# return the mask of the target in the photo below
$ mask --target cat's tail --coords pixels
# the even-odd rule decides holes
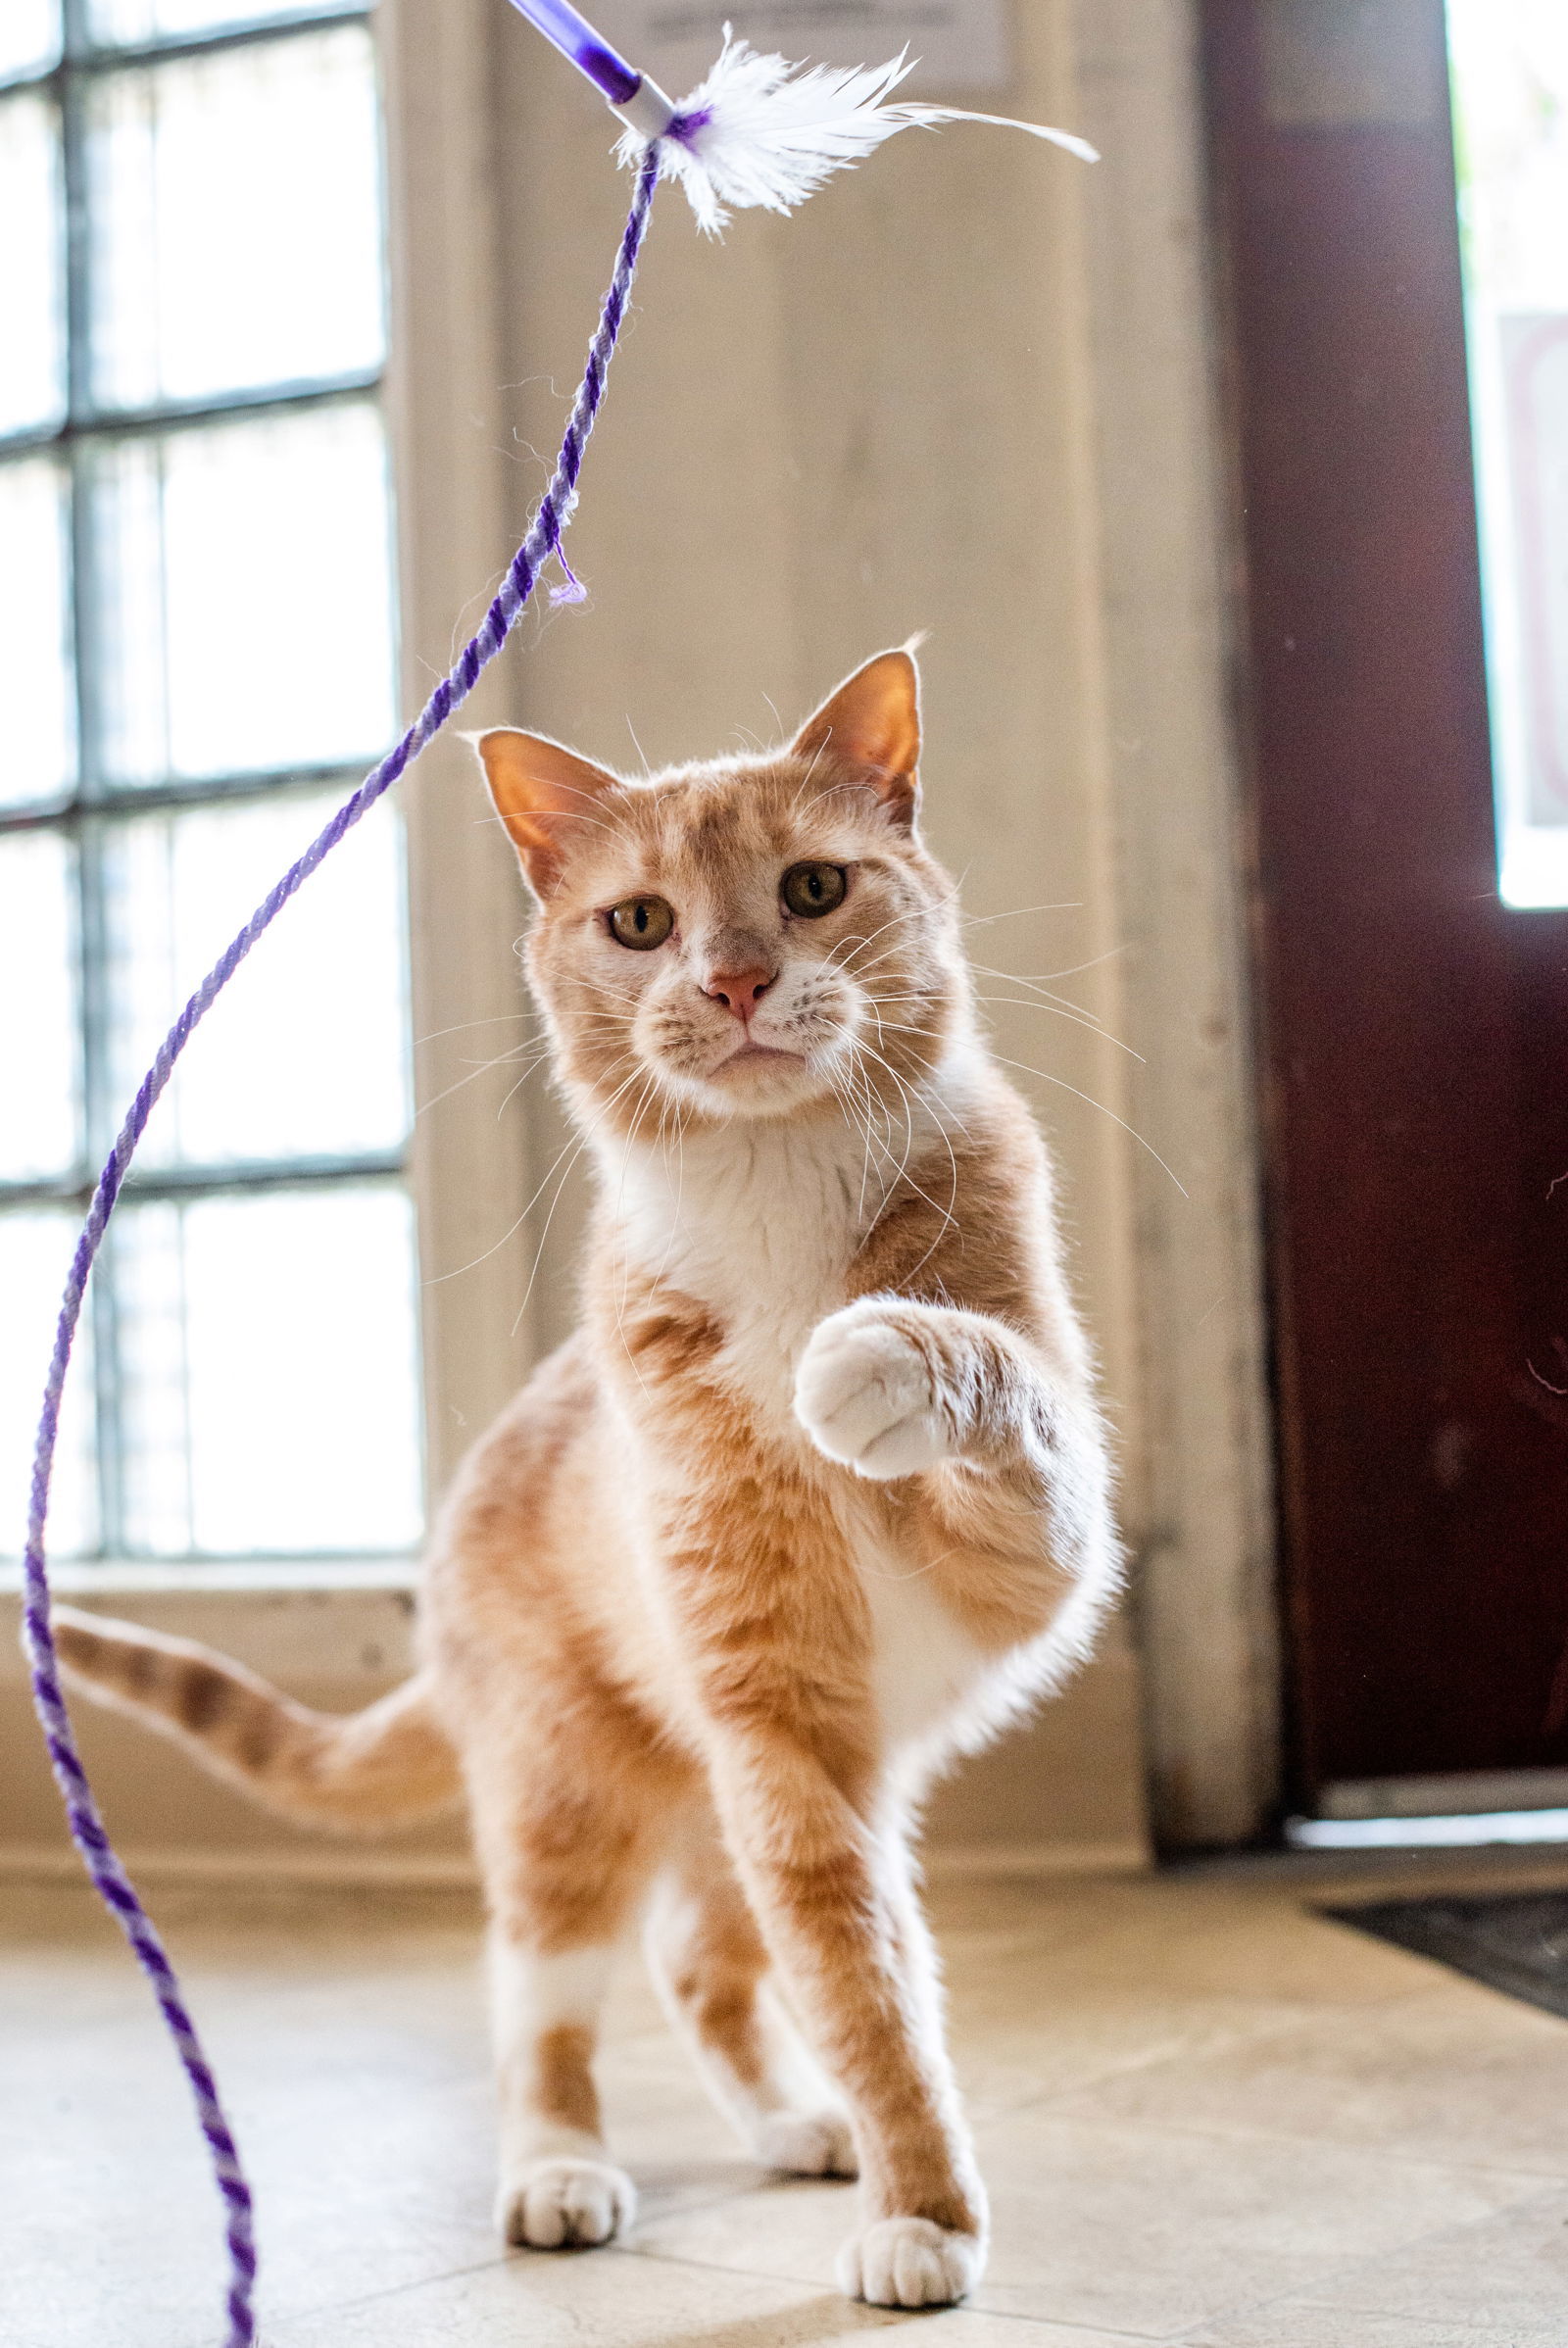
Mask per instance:
[[[456,1756],[437,1720],[424,1675],[416,1676],[362,1712],[338,1716],[306,1708],[243,1666],[195,1642],[58,1605],[52,1617],[59,1658],[70,1683],[96,1700],[169,1736],[208,1770],[267,1807],[298,1823],[351,1831],[389,1827],[445,1806],[457,1798],[462,1786]]]

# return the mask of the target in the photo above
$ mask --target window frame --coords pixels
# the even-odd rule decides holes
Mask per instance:
[[[0,435],[0,465],[53,456],[65,475],[71,574],[68,611],[75,739],[75,778],[63,794],[0,809],[0,839],[43,831],[68,841],[73,854],[76,944],[74,972],[81,1095],[79,1152],[69,1175],[0,1180],[0,1213],[47,1206],[86,1213],[104,1156],[127,1105],[116,1089],[107,1047],[110,998],[104,846],[114,826],[171,810],[350,793],[364,778],[367,763],[338,761],[114,787],[101,770],[96,710],[95,614],[100,607],[87,473],[95,448],[137,436],[192,430],[237,418],[374,403],[386,431],[394,522],[399,495],[388,396],[393,326],[389,294],[391,213],[385,92],[381,90],[382,268],[386,332],[380,361],[372,367],[129,407],[99,402],[91,384],[91,239],[87,116],[91,84],[106,74],[325,35],[359,25],[370,35],[378,84],[384,82],[374,0],[290,10],[206,30],[111,45],[93,40],[87,0],[61,0],[61,45],[52,67],[12,76],[0,88],[0,102],[28,91],[52,99],[59,128],[65,378],[64,412],[56,420]],[[400,1587],[412,1572],[412,1557],[378,1558],[371,1549],[323,1559],[152,1555],[135,1551],[125,1534],[125,1386],[121,1370],[112,1231],[85,1299],[94,1391],[95,1544],[66,1569],[86,1588],[95,1574],[161,1582],[170,1573],[219,1581],[362,1580],[368,1572]],[[124,1203],[177,1202],[270,1191],[413,1184],[412,1143],[389,1149],[130,1169],[122,1191]],[[395,584],[391,618],[394,660],[400,654],[400,601]]]

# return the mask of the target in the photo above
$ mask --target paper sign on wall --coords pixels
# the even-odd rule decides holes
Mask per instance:
[[[906,47],[920,62],[904,88],[905,95],[939,96],[1004,89],[1011,70],[1007,0],[601,0],[591,13],[603,32],[637,67],[650,74],[672,95],[682,95],[702,78],[717,54],[726,23],[755,48],[798,60],[845,66],[877,65]]]

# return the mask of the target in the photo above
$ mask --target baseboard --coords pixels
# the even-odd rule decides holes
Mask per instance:
[[[961,1878],[972,1880],[1023,1879],[1147,1873],[1152,1863],[1149,1848],[1139,1839],[1062,1842],[1043,1844],[938,1844],[926,1846],[921,1855],[922,1872],[934,1882]]]
[[[128,1846],[118,1852],[125,1871],[136,1883],[293,1884],[350,1888],[374,1887],[411,1890],[450,1888],[477,1892],[479,1879],[470,1859],[383,1853],[348,1849],[229,1851]],[[77,1883],[83,1879],[83,1864],[74,1849],[57,1845],[0,1844],[0,1882]]]
[[[384,1853],[348,1848],[240,1851],[131,1846],[120,1854],[132,1881],[145,1884],[224,1883],[477,1892],[478,1878],[470,1859]],[[1147,1851],[1133,1841],[1025,1846],[936,1847],[924,1853],[924,1872],[931,1881],[1023,1879],[1140,1872],[1148,1867]],[[74,1850],[55,1844],[0,1844],[0,1882],[76,1883],[82,1879],[82,1864]]]

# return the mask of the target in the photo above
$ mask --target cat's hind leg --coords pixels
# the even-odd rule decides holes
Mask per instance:
[[[656,1983],[714,2103],[754,2158],[768,2168],[793,2175],[854,2177],[858,2165],[848,2115],[834,2088],[801,2037],[768,1978],[771,1966],[754,1917],[716,1833],[694,1833],[656,1886],[647,1921],[646,1950]]]
[[[491,1931],[490,1961],[501,2124],[498,2224],[508,2242],[546,2250],[598,2245],[628,2226],[636,2214],[636,2193],[630,2177],[611,2160],[604,2138],[591,2063],[614,1950],[604,1942],[542,1951],[500,1923]]]
[[[636,2206],[635,2186],[606,2148],[593,2067],[602,2012],[618,1947],[624,1943],[665,1841],[657,1821],[670,1798],[668,1785],[645,1785],[622,1754],[620,1769],[556,1771],[475,1772],[473,1805],[477,1844],[491,1912],[489,1963],[500,2118],[499,2226],[509,2242],[541,2250],[605,2243],[631,2224]]]

